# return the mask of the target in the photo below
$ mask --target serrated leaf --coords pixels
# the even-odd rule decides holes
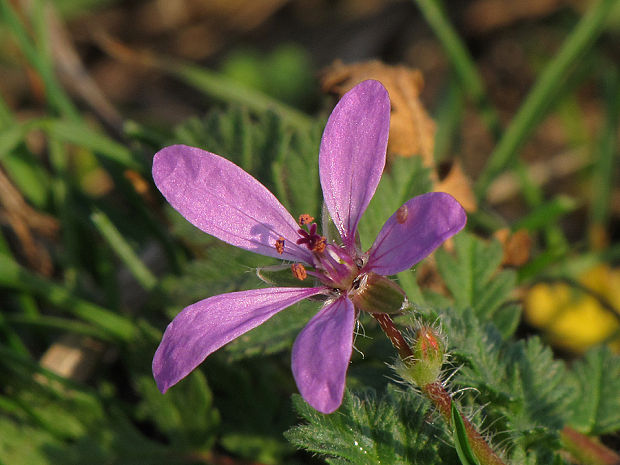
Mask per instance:
[[[572,370],[576,376],[579,393],[576,397],[570,410],[574,413],[569,423],[574,427],[585,434],[596,435],[607,434],[620,430],[620,357],[612,353],[608,347],[603,346],[589,351],[584,358],[573,365]]]
[[[554,360],[552,351],[541,343],[538,338],[515,342],[503,339],[493,324],[480,322],[471,309],[465,309],[461,315],[448,310],[440,319],[450,337],[450,351],[454,363],[460,366],[452,381],[454,385],[466,389],[475,387],[475,395],[463,394],[460,399],[462,404],[469,405],[479,413],[483,424],[492,424],[495,431],[510,431],[510,436],[502,440],[503,433],[498,433],[498,440],[510,441],[525,447],[540,447],[548,451],[559,448],[559,432],[569,416],[570,404],[575,394],[563,362]],[[483,410],[474,406],[484,404]]]
[[[439,249],[435,255],[439,272],[453,297],[457,308],[462,309],[468,307],[473,308],[478,315],[486,319],[491,318],[495,313],[508,299],[516,284],[516,274],[511,270],[498,271],[503,255],[501,245],[496,241],[486,243],[470,234],[462,233],[454,237],[455,247],[455,256],[443,249]]]
[[[569,406],[575,394],[573,387],[567,382],[565,366],[563,362],[553,359],[553,354],[550,348],[543,345],[539,338],[531,338],[526,342],[520,341],[510,346],[506,352],[505,356],[508,361],[506,368],[507,382],[510,391],[518,400],[509,411],[508,419],[510,428],[514,431],[523,435],[525,440],[530,443],[543,441],[557,440],[557,433],[569,417]]]
[[[441,319],[450,337],[450,350],[453,356],[462,366],[455,380],[459,385],[477,388],[485,399],[501,405],[513,398],[502,383],[505,371],[505,367],[501,352],[503,345],[501,335],[492,324],[482,324],[471,309],[467,308],[460,315],[453,311],[447,310]]]
[[[313,409],[299,396],[294,397],[295,408],[307,423],[293,428],[286,433],[286,437],[295,445],[326,456],[329,463],[364,465],[390,464],[399,465],[421,463],[440,463],[440,449],[446,445],[436,439],[441,430],[433,429],[426,421],[427,405],[420,397],[412,393],[398,393],[393,390],[380,399],[370,392],[359,397],[347,391],[342,405],[338,411],[330,415],[321,414]]]
[[[521,320],[522,309],[520,305],[516,304],[508,304],[500,307],[495,313],[492,318],[492,321],[505,339],[514,334]]]

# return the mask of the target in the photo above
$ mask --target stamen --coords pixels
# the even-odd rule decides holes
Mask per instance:
[[[299,216],[299,218],[298,223],[302,226],[312,223],[314,220],[314,218],[308,214],[303,214]]]
[[[276,251],[280,254],[282,254],[284,250],[285,239],[284,238],[280,236],[276,241],[275,244]]]
[[[326,239],[324,236],[320,236],[315,241],[311,248],[313,252],[321,253],[325,250],[326,246]]]
[[[307,275],[306,269],[303,265],[299,263],[296,263],[291,265],[291,270],[293,274],[294,277],[302,281],[306,279]]]
[[[408,207],[405,205],[403,205],[397,210],[396,215],[396,219],[399,224],[403,224],[407,220],[408,214]]]

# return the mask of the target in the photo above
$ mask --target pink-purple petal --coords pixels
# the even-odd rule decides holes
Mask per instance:
[[[324,199],[330,214],[347,248],[353,248],[358,223],[373,196],[384,169],[388,138],[390,115],[390,100],[387,92],[380,82],[372,80],[360,83],[343,96],[331,114],[324,131],[319,152],[319,170]]]
[[[320,312],[315,315],[297,337],[292,350],[292,370],[300,393],[311,406],[322,413],[331,413],[339,407],[342,401],[345,385],[346,372],[351,358],[355,317],[355,310],[352,302],[347,297],[341,297],[322,308]]]
[[[222,157],[200,149],[181,145],[174,145],[161,150],[154,156],[152,173],[156,185],[170,204],[190,222],[205,232],[233,245],[260,254],[288,260],[296,260],[311,261],[311,254],[307,249],[296,245],[299,227],[294,219],[269,190],[238,166]],[[282,255],[277,252],[275,245],[277,240],[284,237],[284,249]]]
[[[415,197],[406,202],[387,220],[370,250],[367,264],[364,270],[383,275],[391,275],[410,268],[432,252],[447,239],[461,230],[466,225],[466,213],[460,204],[449,194],[438,192],[432,192]]]
[[[153,374],[159,389],[163,393],[190,373],[210,354],[229,342],[264,322],[280,311],[306,298],[324,291],[324,288],[272,288],[251,290],[218,295],[205,299],[187,307],[174,318],[165,331],[152,363]]]

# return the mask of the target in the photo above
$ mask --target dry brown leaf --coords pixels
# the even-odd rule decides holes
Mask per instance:
[[[321,83],[323,91],[341,96],[361,81],[369,79],[379,80],[385,86],[389,93],[392,107],[388,153],[394,155],[409,157],[415,155],[420,155],[425,166],[433,167],[435,123],[429,116],[419,98],[424,85],[423,75],[417,70],[403,66],[390,66],[378,61],[371,61],[351,64],[347,64],[337,61],[324,71],[321,78]]]
[[[39,362],[41,366],[53,372],[58,375],[75,381],[82,382],[86,381],[91,375],[105,348],[105,344],[92,338],[74,334],[68,333],[61,336],[42,356]],[[41,380],[46,378],[41,377]]]
[[[40,273],[49,276],[53,271],[53,266],[51,258],[47,250],[35,237],[34,232],[49,238],[54,238],[59,228],[57,220],[51,216],[38,212],[28,205],[19,191],[1,169],[0,171],[0,212],[5,220],[10,226],[20,244],[21,252],[31,267]]]
[[[470,180],[465,173],[459,160],[452,160],[441,163],[438,168],[438,176],[439,180],[435,183],[435,190],[439,192],[444,192],[449,194],[456,198],[466,211],[473,212],[477,210],[477,204]]]
[[[529,260],[531,251],[532,241],[531,237],[527,231],[523,229],[518,230],[512,233],[506,227],[495,232],[494,237],[499,240],[503,247],[503,254],[502,265],[516,267],[524,265]]]

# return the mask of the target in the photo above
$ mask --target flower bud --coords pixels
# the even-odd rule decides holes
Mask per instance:
[[[400,368],[399,372],[406,380],[412,382],[421,387],[439,381],[441,369],[443,364],[444,354],[443,343],[433,328],[423,325],[418,329],[416,342],[413,346],[413,360],[405,362],[404,366]]]
[[[383,276],[371,272],[361,275],[353,282],[351,290],[348,295],[357,308],[372,313],[397,313],[403,310],[407,303],[406,295],[402,289],[393,281]]]

